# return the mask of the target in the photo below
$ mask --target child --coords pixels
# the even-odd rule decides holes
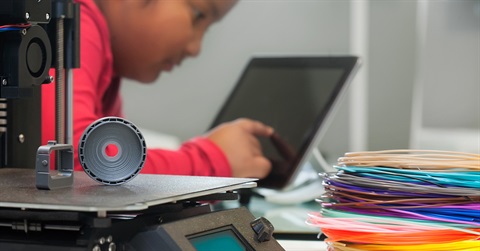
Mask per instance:
[[[81,66],[73,71],[74,80],[73,97],[73,144],[76,149],[79,139],[84,131],[93,121],[106,116],[122,116],[122,101],[119,93],[121,76],[147,83],[156,80],[162,71],[170,71],[184,59],[199,55],[202,37],[211,24],[221,19],[235,4],[236,0],[76,0],[81,6],[80,44]],[[197,137],[186,142],[176,151],[157,149],[148,149],[146,161],[142,173],[247,177],[263,178],[270,172],[271,164],[263,155],[257,136],[268,137],[273,133],[273,129],[259,122],[246,119],[241,119],[221,125],[204,136]],[[54,138],[54,85],[43,86],[42,105],[43,114],[42,125],[42,144]],[[82,170],[77,154],[75,149],[75,169]]]

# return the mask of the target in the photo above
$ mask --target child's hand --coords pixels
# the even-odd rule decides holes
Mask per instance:
[[[207,134],[207,137],[220,147],[224,152],[230,164],[232,171],[232,177],[265,178],[269,173],[271,169],[271,164],[269,160],[263,156],[261,146],[257,136],[270,137],[274,132],[273,128],[267,126],[260,122],[248,119],[238,119],[229,123],[225,123],[215,128]]]

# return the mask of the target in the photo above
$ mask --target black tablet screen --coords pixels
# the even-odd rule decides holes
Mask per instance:
[[[321,126],[325,118],[343,87],[357,59],[353,57],[332,58],[327,56],[318,58],[255,58],[251,60],[233,91],[215,120],[212,126],[239,118],[244,117],[260,121],[273,127],[277,133],[270,139],[260,138],[262,149],[273,165],[272,173],[265,179],[258,182],[260,187],[281,188],[286,185],[294,173]]]

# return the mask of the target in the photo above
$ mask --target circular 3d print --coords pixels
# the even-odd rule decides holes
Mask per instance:
[[[119,185],[129,181],[139,174],[146,160],[146,143],[142,135],[136,126],[130,122],[124,119],[116,117],[105,117],[94,122],[85,130],[79,142],[78,148],[79,160],[84,170],[90,177],[99,182],[108,185]]]

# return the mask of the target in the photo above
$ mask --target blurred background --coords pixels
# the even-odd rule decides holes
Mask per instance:
[[[175,147],[176,143],[204,133],[209,127],[251,57],[264,55],[297,56],[324,55],[356,55],[362,57],[363,65],[357,74],[318,147],[328,162],[333,163],[347,151],[416,148],[461,151],[480,153],[480,0],[388,0],[241,0],[224,19],[208,31],[199,57],[187,60],[171,73],[163,73],[156,83],[147,85],[124,79],[122,92],[124,99],[126,117],[149,133],[154,132],[162,134],[169,143],[166,147]]]

